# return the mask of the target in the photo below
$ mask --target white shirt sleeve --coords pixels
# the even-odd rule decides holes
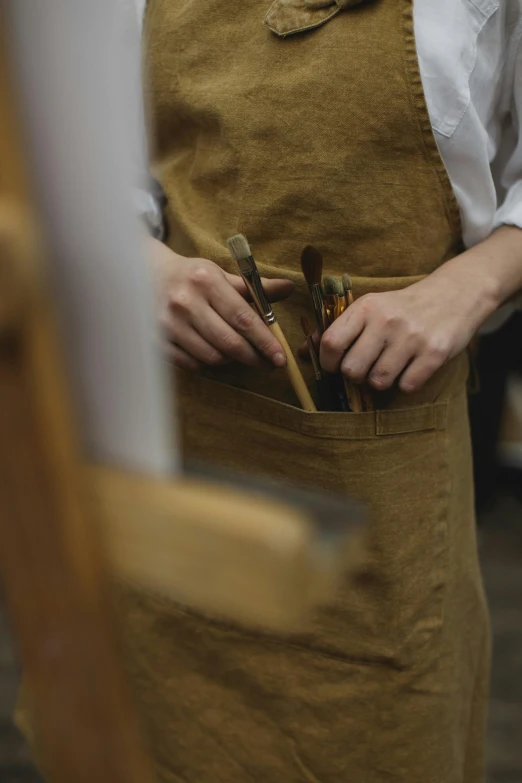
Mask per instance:
[[[513,225],[522,228],[522,22],[519,26],[520,32],[513,55],[513,64],[509,76],[511,83],[507,92],[511,97],[509,111],[510,119],[509,128],[506,132],[506,153],[497,170],[497,190],[499,194],[499,206],[495,218],[495,228],[504,225]]]

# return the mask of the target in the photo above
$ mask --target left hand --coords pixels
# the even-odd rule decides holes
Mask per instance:
[[[468,275],[445,274],[440,270],[424,280],[399,291],[365,295],[353,303],[322,336],[320,351],[321,364],[327,372],[336,372],[340,369],[345,376],[357,383],[367,381],[377,390],[387,390],[398,378],[400,388],[405,392],[416,391],[444,364],[464,349],[493,307],[487,287],[482,287],[476,277],[471,285]]]

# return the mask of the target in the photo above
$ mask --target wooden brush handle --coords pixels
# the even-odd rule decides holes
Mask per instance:
[[[344,379],[344,384],[349,403],[352,411],[358,413],[364,410],[361,397],[361,392],[358,386],[354,383],[345,378]]]
[[[373,399],[371,391],[367,384],[362,384],[360,391],[365,412],[366,411],[374,411],[374,406]]]
[[[276,322],[269,326],[272,332],[283,348],[287,358],[287,372],[293,388],[304,410],[312,412],[316,412],[317,410],[303,377],[287,341],[281,329],[280,324]]]

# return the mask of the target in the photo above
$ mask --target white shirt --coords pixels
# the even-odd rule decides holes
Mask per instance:
[[[494,229],[503,224],[522,226],[522,0],[414,0],[414,19],[420,69],[434,133],[461,210],[464,243],[470,247],[486,238]],[[146,0],[134,0],[141,20]]]

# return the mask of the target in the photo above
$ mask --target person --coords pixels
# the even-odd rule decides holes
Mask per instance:
[[[479,783],[484,771],[484,730],[488,688],[489,630],[476,549],[471,457],[466,399],[467,345],[484,322],[522,288],[522,1],[510,0],[251,0],[245,4],[222,0],[149,0],[145,22],[146,69],[155,143],[152,171],[165,190],[165,240],[150,239],[151,260],[157,277],[166,350],[176,367],[182,438],[186,456],[359,498],[370,514],[366,560],[302,635],[275,635],[258,628],[243,627],[128,589],[118,596],[127,662],[160,780],[205,783],[385,782]],[[284,332],[295,351],[301,343],[299,317],[312,311],[298,261],[305,244],[320,249],[328,275],[350,274],[356,302],[325,332],[319,349],[323,369],[371,386],[376,412],[356,413],[300,411],[284,372],[285,352],[245,299],[246,292],[227,250],[226,238],[239,232],[247,235]],[[312,389],[312,371],[303,360],[303,372]]]

